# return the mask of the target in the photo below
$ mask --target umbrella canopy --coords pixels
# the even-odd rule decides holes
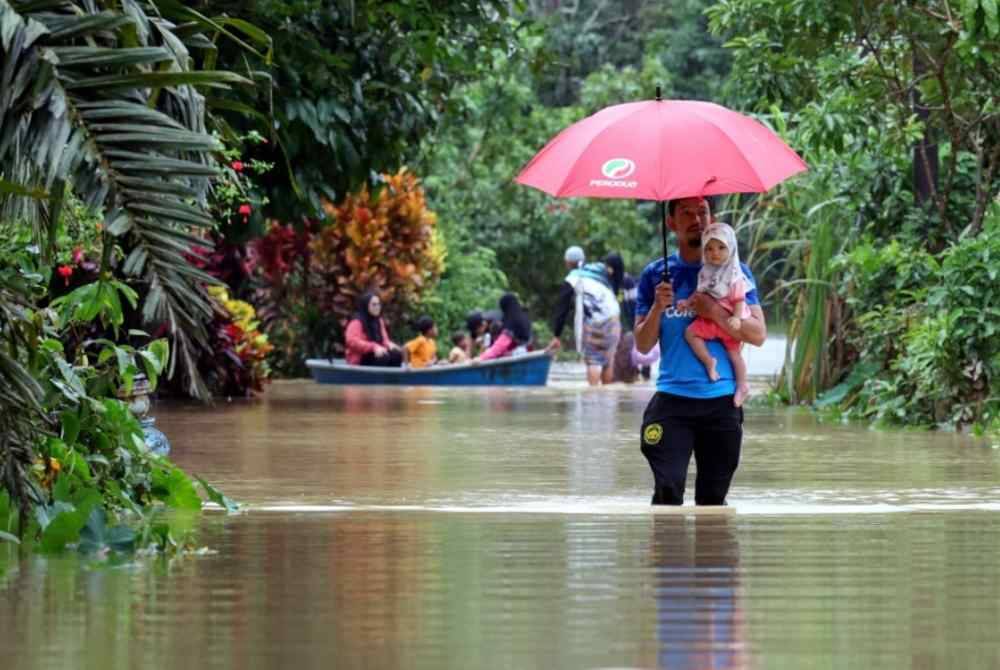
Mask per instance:
[[[727,193],[763,193],[779,182],[807,169],[805,162],[768,128],[754,119],[716,104],[691,100],[661,100],[658,85],[655,99],[610,106],[575,123],[554,137],[521,171],[514,181],[560,197],[621,198],[659,201],[663,242],[663,260],[667,259],[666,200]]]
[[[770,130],[756,120],[713,103],[696,101],[656,99],[608,107],[568,127],[548,143],[523,169],[515,181],[560,197],[626,198],[662,201],[685,197],[747,192],[763,192],[785,179],[808,168],[801,158]]]

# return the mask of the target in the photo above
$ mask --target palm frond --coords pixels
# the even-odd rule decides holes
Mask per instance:
[[[207,345],[206,323],[212,316],[212,308],[202,285],[213,278],[190,266],[190,247],[196,242],[208,246],[188,231],[215,225],[204,209],[210,178],[217,173],[212,153],[221,147],[205,128],[205,99],[201,89],[253,84],[230,71],[191,71],[188,47],[196,32],[181,39],[153,3],[123,0],[120,11],[98,10],[90,2],[0,2],[0,184],[33,185],[20,190],[5,187],[0,215],[35,222],[37,240],[55,227],[66,183],[87,207],[104,210],[104,230],[128,251],[123,271],[149,288],[142,313],[148,321],[167,323],[176,342],[169,375],[181,368],[192,396],[203,397],[208,394],[195,365],[198,347]],[[49,197],[40,203],[36,197],[44,193]]]

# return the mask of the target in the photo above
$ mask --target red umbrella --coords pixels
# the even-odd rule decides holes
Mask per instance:
[[[730,193],[764,192],[779,182],[808,168],[801,158],[770,130],[756,120],[713,103],[683,100],[661,100],[658,86],[656,100],[628,103],[608,107],[568,127],[549,142],[526,166],[515,180],[558,197],[588,197],[656,200],[661,202],[661,215],[665,223],[665,200]],[[665,228],[663,234],[664,259],[667,253]]]

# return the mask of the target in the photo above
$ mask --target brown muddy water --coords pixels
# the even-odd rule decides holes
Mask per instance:
[[[210,480],[248,508],[239,515],[204,512],[196,537],[211,553],[166,559],[140,559],[120,567],[94,567],[73,557],[16,556],[0,544],[0,656],[2,668],[679,668],[999,668],[1000,657],[1000,451],[988,442],[961,435],[882,431],[820,422],[807,413],[759,408],[747,411],[744,459],[731,493],[731,514],[653,514],[648,508],[652,477],[639,451],[637,429],[651,386],[587,390],[577,383],[557,381],[545,389],[333,388],[302,382],[275,382],[261,400],[221,402],[212,408],[158,405],[154,410],[181,466]]]

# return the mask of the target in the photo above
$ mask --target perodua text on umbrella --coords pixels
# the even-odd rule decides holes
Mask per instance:
[[[599,187],[604,186],[622,188],[635,188],[639,185],[637,181],[624,181],[616,180],[596,179],[592,179],[589,183],[590,186],[595,187]]]

